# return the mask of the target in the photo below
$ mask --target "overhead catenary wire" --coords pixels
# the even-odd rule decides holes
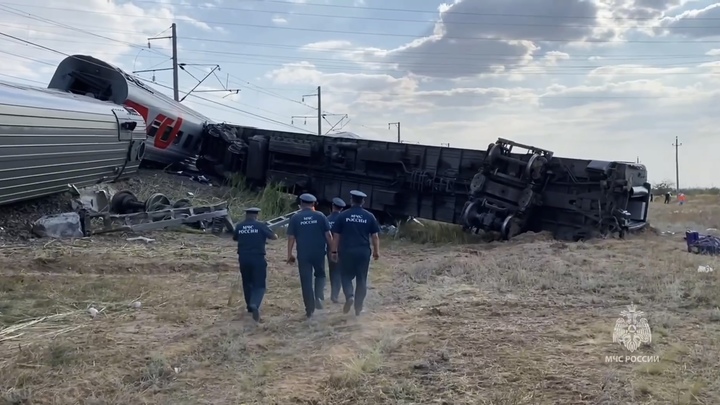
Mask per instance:
[[[280,58],[275,57],[277,56],[270,55],[248,54],[216,51],[215,54],[229,56],[246,57],[248,56],[258,58],[267,58],[271,60],[274,59],[276,60]],[[665,55],[664,57],[661,55],[654,55],[653,58],[657,57],[659,59],[677,58],[680,59],[703,58],[703,56],[695,55]],[[192,95],[197,99],[212,103],[219,106],[219,107],[226,108],[233,110],[239,110],[232,107],[218,102]],[[293,48],[289,45],[279,44],[269,44],[255,43],[259,46],[264,47],[284,47]],[[91,35],[96,36],[99,38],[114,41],[121,43],[123,42],[113,38],[105,38],[100,35],[95,35],[95,33],[89,32],[82,32],[87,35]],[[214,42],[215,39],[211,38],[189,38],[183,37],[183,40],[196,40],[203,41]],[[594,69],[600,66],[570,66],[565,68],[571,68],[584,69],[589,68]],[[631,97],[624,96],[620,97],[599,97],[601,98],[664,98],[662,97]],[[269,95],[271,95],[267,93],[273,93],[274,88],[262,87],[257,86]],[[338,66],[337,61],[330,59],[324,59],[330,62],[335,63],[334,68],[347,70],[341,66]],[[679,67],[678,64],[665,64],[661,65],[656,65],[651,67],[660,67],[664,66],[671,67]],[[203,52],[203,50],[184,49],[185,52]],[[657,43],[670,43],[677,42],[679,41],[650,41]],[[259,66],[264,66],[269,64],[261,63],[249,63],[245,62],[245,64],[253,64]],[[221,62],[224,63],[244,63],[239,60],[237,61],[233,61]],[[280,98],[289,99],[281,95],[275,93],[274,96]],[[129,43],[125,41],[128,46],[132,46],[135,47],[139,45],[135,44]],[[701,43],[714,42],[720,42],[720,41],[696,41]],[[689,62],[688,65],[693,65],[697,63],[703,63],[701,62]],[[66,26],[61,28],[69,29],[73,29],[73,27]],[[585,98],[583,97],[559,97],[562,98]],[[304,131],[310,133],[310,131],[305,130],[301,128],[293,127]],[[363,71],[367,70],[360,67],[355,67],[358,69]],[[327,50],[327,52],[335,52],[336,48],[331,50]],[[437,68],[441,68],[444,66],[438,63]],[[119,31],[114,31],[108,30],[107,32],[117,33]],[[357,125],[368,128],[370,128],[366,126],[361,124],[357,124]],[[616,54],[615,57],[622,58],[622,56]],[[288,124],[280,123],[280,124],[285,126],[289,126]],[[524,74],[532,74],[532,72],[525,72]],[[693,73],[678,73],[681,74],[695,74]],[[161,48],[154,48],[157,50],[164,50]],[[19,57],[23,58],[23,56],[16,55],[14,56]],[[320,60],[323,58],[315,58],[315,60]],[[633,58],[633,56],[629,56],[625,58]],[[557,72],[562,76],[563,72]],[[598,97],[586,97],[597,99]],[[24,58],[28,60],[33,60],[26,57]],[[460,60],[464,59],[467,60],[467,58],[459,58]],[[107,53],[116,55],[118,53]],[[21,80],[26,80],[28,79],[18,78]],[[350,65],[351,61],[346,64]],[[63,41],[68,43],[71,41]],[[643,57],[639,57],[636,59],[640,59]],[[571,74],[566,72],[563,74]],[[253,85],[249,81],[248,84]],[[608,58],[604,58],[605,60],[610,59]],[[167,55],[157,54],[160,55],[165,56]],[[541,74],[548,74],[545,72]],[[82,43],[81,41],[76,43]],[[581,72],[580,74],[586,74]],[[233,41],[232,43],[237,43]],[[159,85],[156,81],[155,83]],[[480,56],[479,54],[476,56]],[[576,56],[575,54],[572,56]],[[311,108],[311,106],[307,106]]]
[[[192,97],[221,106],[228,108],[240,113],[260,119],[264,121],[269,122],[307,132],[313,133],[302,128],[296,127],[292,125],[257,114],[252,113],[241,109],[226,105],[216,101],[192,94],[191,95]],[[49,47],[2,32],[0,32],[0,36],[12,39],[25,44],[68,57],[72,57],[73,56]],[[99,64],[95,64],[98,68],[108,69],[108,67]],[[88,63],[93,63],[89,61],[85,61]]]
[[[119,40],[87,31],[48,19],[27,13],[16,12],[15,9],[1,5],[0,7],[13,14],[59,26],[63,28],[80,32],[85,34],[120,43],[144,50],[149,49],[126,41]],[[278,95],[271,92],[265,92],[265,94],[297,103],[297,101],[288,98],[284,96]],[[264,91],[258,86],[254,89],[257,91]],[[168,58],[167,55],[160,53],[161,56]],[[291,128],[302,129],[291,125],[290,125]],[[159,66],[159,64],[149,68],[150,69]],[[251,105],[250,107],[262,110]],[[22,57],[19,54],[14,56]],[[25,59],[33,60],[30,57]],[[167,31],[169,28],[161,32]],[[305,105],[308,107],[313,108],[313,107]],[[155,53],[159,53],[156,50]]]
[[[605,62],[620,61],[670,60],[706,59],[712,61],[717,60],[717,55],[689,54],[669,54],[665,56],[652,54],[646,55],[637,54],[626,56],[615,55],[610,57],[599,56],[595,54],[570,54],[571,59],[590,58],[596,58]],[[457,60],[458,62],[450,63],[427,62],[419,60],[414,62],[432,66],[457,66],[459,62],[466,62],[480,61],[492,58],[500,61],[517,59],[506,55],[496,54],[477,54],[469,53],[465,56],[443,57],[445,61]],[[242,52],[220,51],[201,49],[183,48],[184,53],[198,53],[239,58],[228,62],[240,62],[249,58],[268,58],[277,60],[283,58],[276,55],[258,54]],[[307,57],[296,57],[306,61],[324,61],[351,64],[359,62],[378,65],[391,64],[391,62],[374,61],[360,61],[354,62],[350,60],[344,61],[337,58]],[[45,39],[46,42],[54,42],[90,45],[105,45],[100,42],[81,41],[59,38],[60,34],[51,32],[59,37]],[[568,67],[591,68],[597,67],[597,65],[583,65],[579,66],[566,66]],[[412,53],[407,55],[403,55],[403,59],[408,59],[411,63],[413,59],[408,58],[416,55]],[[334,51],[330,50],[318,50],[317,53]],[[189,40],[207,41],[203,38],[191,39]],[[335,54],[344,52],[341,50],[335,50]],[[168,58],[170,56],[162,55],[157,57]],[[108,54],[117,54],[117,52],[104,52]],[[663,65],[670,66],[674,63],[668,63]],[[288,48],[297,50],[297,46]],[[167,48],[155,48],[162,50],[167,50]],[[52,33],[47,31],[37,30],[39,32],[45,32]],[[564,68],[558,64],[557,68]],[[183,41],[189,38],[182,37]],[[258,43],[259,48],[264,46]],[[418,56],[426,53],[417,53]],[[276,44],[266,44],[271,46]],[[95,51],[101,53],[105,51]]]
[[[326,18],[343,18],[367,20],[379,20],[374,16],[370,17],[360,16],[349,16],[345,14],[331,14],[299,13],[294,10],[288,12],[288,6],[295,7],[314,7],[329,8],[359,11],[374,11],[393,12],[407,14],[430,14],[436,19],[440,13],[438,9],[425,10],[405,8],[389,8],[355,5],[351,6],[338,4],[291,1],[273,0],[244,0],[270,4],[282,4],[283,8],[276,10],[261,10],[254,8],[233,7],[215,4],[210,7],[205,3],[194,4],[186,2],[175,2],[163,0],[134,0],[135,3],[198,9],[239,11],[245,13],[250,13],[254,12],[308,16],[314,16]],[[528,18],[541,19],[551,19],[555,22],[559,19],[587,21],[629,21],[633,22],[656,21],[658,17],[601,16],[579,15],[527,14],[519,13],[505,13],[454,11],[450,8],[441,14],[448,16],[459,15],[457,16]],[[719,17],[693,17],[692,19],[698,21],[719,21]],[[391,19],[388,21],[405,22],[430,22],[425,20],[403,19]],[[31,5],[24,3],[12,3],[6,2],[6,4],[44,8],[50,8],[49,6]],[[595,28],[595,24],[586,24],[586,26]],[[547,26],[556,26],[556,24],[548,24]]]
[[[54,23],[62,28],[74,30],[90,35],[140,48],[145,49],[144,47],[124,41],[122,41],[97,34],[93,32],[90,32],[40,17],[33,19],[50,23]],[[275,97],[303,105],[309,108],[315,108],[308,105],[270,91],[266,88],[254,85],[243,79],[239,79],[239,81],[252,86],[254,90]],[[329,59],[324,59],[328,61],[335,62],[335,65],[317,66],[318,68],[352,70],[364,71],[363,67],[354,66],[349,63],[342,65],[338,65],[336,60]],[[566,71],[560,72],[556,71],[550,72],[545,71],[539,72],[528,71],[526,67],[525,71],[520,72],[520,74],[546,74],[561,75],[572,74]],[[227,55],[248,56],[254,56],[260,58],[266,57],[272,59],[273,55],[264,55],[224,52],[217,52],[217,54]],[[684,64],[680,63],[661,65],[655,65],[652,67],[679,67],[687,65],[695,65],[702,62],[698,61]],[[564,69],[596,69],[600,66],[569,66]],[[221,63],[238,63],[260,65],[275,65],[271,64],[242,61],[244,62],[224,61]],[[614,97],[602,97],[605,98],[659,98],[657,97],[643,97],[618,96]],[[692,72],[675,72],[672,74],[697,74]],[[437,65],[437,73],[442,72],[441,66]],[[209,39],[198,38],[198,40],[204,40],[213,41]],[[585,75],[587,72],[579,72],[579,74]],[[612,75],[619,75],[615,71]],[[585,98],[583,97],[569,97],[572,98]],[[477,96],[472,94],[468,94],[468,96]],[[428,68],[428,63],[423,65]],[[22,14],[32,15],[24,12]],[[159,54],[164,57],[168,55]],[[314,58],[318,60],[322,58]],[[557,96],[562,98],[564,96]]]
[[[126,41],[119,40],[88,31],[62,23],[19,10],[0,4],[0,7],[13,14],[59,26],[63,28],[80,32],[93,36],[108,40],[125,44],[135,47],[139,47],[137,45]],[[265,90],[261,87],[253,84],[249,81],[237,78],[242,82],[253,87],[255,91],[263,93],[267,95],[295,103],[311,109],[318,110],[317,108],[296,100]],[[167,28],[155,36],[157,36],[171,28]],[[150,70],[159,65],[157,64],[146,70]],[[148,48],[140,47],[141,51]],[[164,57],[168,56],[164,54],[159,54]],[[262,110],[256,107],[250,106],[257,109]]]
[[[696,53],[675,54],[671,53],[659,53],[645,54],[634,52],[629,54],[615,53],[602,57],[603,60],[610,61],[614,60],[681,59],[704,57],[710,56]],[[443,60],[454,60],[465,61],[476,57],[481,59],[489,57],[502,58],[511,58],[506,55],[495,53],[466,52],[462,57],[458,57],[456,53],[442,52],[430,52],[411,50],[406,50],[405,56],[423,55],[444,56]],[[300,47],[307,44],[288,45],[287,43],[280,44],[274,43],[239,41],[229,41],[233,44],[242,45],[251,47],[296,50]],[[334,46],[330,48],[312,48],[311,53],[332,53],[358,51],[358,48],[343,46]],[[183,52],[216,54],[223,55],[247,55],[243,53],[184,48]],[[137,31],[117,30],[109,30],[105,27],[83,26],[86,29],[94,29],[105,33],[126,34],[132,34],[137,35]],[[228,41],[210,38],[182,36],[182,40],[204,42],[216,42],[227,43]],[[46,38],[45,41],[57,41],[69,43],[88,44],[102,44],[83,41],[78,41],[50,38]],[[572,52],[573,58],[583,58],[598,57],[597,53],[582,53]],[[17,24],[4,24],[0,23],[0,27],[18,29]],[[44,31],[35,27],[34,31],[63,35],[54,31]],[[112,39],[113,41],[135,46],[141,46],[123,41]],[[170,50],[165,48],[153,48],[157,49]]]
[[[260,66],[268,65],[267,60],[273,62],[279,59],[277,55],[271,55],[223,51],[184,49],[184,53],[200,53],[236,57],[243,57],[243,63]],[[637,53],[632,56],[623,57],[618,55],[614,56],[620,60],[624,59],[642,61],[649,59],[682,59],[699,58],[706,59],[685,63],[675,63],[654,65],[660,67],[669,67],[699,64],[714,61],[713,55],[642,55]],[[331,58],[307,57],[300,57],[293,59],[285,60],[289,63],[300,61],[323,61],[323,67],[331,69],[366,70],[353,61],[343,61]],[[428,62],[424,60],[413,61],[411,57],[415,54],[403,55],[406,67],[412,67],[414,63],[421,64],[425,72],[433,72],[442,73],[444,67],[453,68],[457,63],[446,63]],[[511,59],[506,55],[483,54],[479,55],[468,54],[468,55],[440,58],[444,61],[455,60],[466,62],[472,60],[470,56],[478,56],[484,58],[492,57],[500,63],[504,58]],[[563,64],[556,66],[552,66],[553,74],[565,74],[567,70],[588,69],[597,69],[599,65],[581,65],[569,66]],[[103,36],[98,37],[120,43],[140,49],[148,49],[136,44]],[[46,40],[56,42],[94,44],[86,41],[74,41],[56,38]],[[380,61],[369,62],[377,66],[387,65],[392,66],[394,62]],[[210,38],[191,38],[183,37],[184,40],[195,40],[207,42],[215,41]],[[219,63],[240,63],[239,61],[229,60],[224,60]],[[259,44],[260,45],[284,47],[282,44]],[[590,55],[572,54],[573,59]],[[523,74],[536,74],[526,68]],[[72,30],[78,29],[60,24],[64,28]],[[89,31],[79,30],[89,35],[97,35]],[[614,60],[613,57],[602,57],[602,60]],[[259,59],[259,61],[248,61],[247,58]],[[165,54],[159,53],[161,57],[170,58]],[[483,65],[476,65],[475,68],[481,68]],[[547,74],[544,69],[540,74]],[[235,41],[229,41],[235,45]],[[617,75],[618,71],[612,74]],[[693,74],[689,72],[683,74]]]
[[[247,27],[254,28],[311,32],[334,34],[377,36],[405,38],[411,38],[416,39],[419,35],[409,33],[405,34],[390,32],[356,31],[338,30],[332,30],[304,27],[271,26],[267,25],[246,23],[198,20],[206,24]],[[604,39],[538,38],[525,38],[523,39],[541,42],[572,42],[595,43],[641,43],[650,44],[673,43],[697,43],[699,40],[628,40]],[[6,3],[25,7],[66,11],[71,10],[75,13],[84,13],[100,15],[107,15],[129,17],[139,17],[136,15],[96,11],[83,9],[42,6],[32,4]],[[507,41],[507,38],[472,36],[468,37],[456,36],[444,36],[443,38],[449,40],[465,40],[499,42]],[[171,21],[175,20],[175,17],[143,16],[146,19],[153,19]],[[720,43],[720,40],[703,40],[702,43]]]
[[[217,55],[243,58],[236,60],[216,60],[219,64],[237,64],[257,66],[266,66],[278,68],[278,63],[292,64],[290,63],[310,62],[318,69],[355,72],[367,72],[366,68],[350,61],[346,62],[323,58],[310,58],[304,57],[291,58],[269,55],[186,49],[185,52],[199,52]],[[616,71],[605,73],[598,71],[592,73],[597,76],[609,75],[614,76],[631,75],[640,73],[647,76],[658,75],[695,75],[697,72],[679,72],[647,71],[648,68],[688,68],[717,61],[714,56],[703,56],[695,55],[686,58],[700,58],[705,59],[686,62],[663,63],[646,66],[621,66],[626,72]],[[562,76],[585,75],[590,71],[613,66],[595,64],[594,65],[548,66],[547,65],[531,66],[516,64],[505,64],[505,66],[523,70],[517,73],[528,75],[549,75]],[[406,70],[411,70],[415,67],[422,67],[425,73],[440,75],[457,66],[457,64],[450,64],[427,63],[419,62],[408,62],[403,65]],[[68,41],[55,38],[48,40],[54,42],[102,45],[102,43],[89,43],[85,41]],[[365,62],[379,66],[387,66],[387,70],[395,70],[392,62]],[[487,64],[475,64],[473,68],[491,68],[497,65]],[[206,61],[198,59],[182,59],[189,63]],[[116,52],[104,52],[98,50],[98,54],[118,55]],[[271,92],[265,91],[267,95],[285,98]],[[260,86],[253,85],[257,89],[265,89]],[[239,79],[240,82],[250,83],[243,79]],[[296,103],[300,103],[296,100],[287,100]],[[498,65],[502,64],[502,59],[499,59]],[[718,74],[712,71],[708,74]],[[708,69],[709,65],[702,68]],[[312,107],[306,104],[308,108]]]
[[[655,99],[674,98],[670,96],[604,96],[600,97],[596,96],[569,96],[550,94],[549,95],[555,98],[566,99],[646,99]],[[380,94],[386,96],[408,96],[408,94],[391,92],[377,92],[347,91],[337,90],[332,93],[341,94]],[[56,66],[55,63],[44,61],[15,54],[14,56],[51,66]],[[264,94],[270,94],[277,97],[294,101],[288,97],[265,91]],[[462,93],[455,95],[459,97],[477,97],[477,94],[469,93],[465,95],[464,96]],[[509,96],[502,96],[506,98],[518,98],[525,97],[522,95],[513,95]],[[285,126],[290,126],[295,129],[299,129],[306,131],[305,129],[282,123]],[[262,91],[266,89],[258,86],[254,90]],[[300,104],[311,107],[304,103],[300,103]],[[3,50],[3,53],[7,54],[9,53]],[[66,54],[60,53],[66,56],[70,56]],[[298,89],[298,91],[306,91],[304,90]],[[587,73],[580,73],[584,75]],[[195,97],[200,97],[198,96],[192,95]]]
[[[146,48],[133,43],[112,38],[88,31],[62,23],[19,10],[18,10],[0,3],[0,8],[13,14],[50,24],[59,26],[66,29],[75,31],[107,40],[120,43],[144,50],[150,50],[156,53],[158,51],[151,48]],[[263,92],[268,95],[286,100],[295,103],[301,104],[313,109],[314,107],[307,105],[280,95],[274,94],[271,92],[263,91],[261,87],[255,85],[255,90]],[[159,53],[160,56],[171,59],[173,58],[165,54]],[[157,36],[170,29],[171,28],[167,28],[155,36]],[[159,64],[149,68],[150,69],[159,66]],[[251,84],[248,80],[244,82]]]

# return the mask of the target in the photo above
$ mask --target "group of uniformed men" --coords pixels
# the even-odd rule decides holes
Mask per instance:
[[[332,200],[332,213],[327,217],[321,212],[315,210],[316,197],[310,194],[300,195],[300,211],[290,219],[287,230],[288,241],[287,250],[287,263],[297,262],[306,317],[311,318],[316,309],[323,309],[325,281],[325,259],[327,255],[331,288],[330,298],[333,303],[338,303],[341,288],[345,296],[344,313],[349,313],[354,306],[356,317],[361,314],[367,291],[367,281],[371,255],[376,261],[379,257],[379,225],[374,215],[363,208],[367,195],[360,191],[352,190],[350,207],[346,210],[346,204],[340,197]],[[256,322],[260,322],[260,307],[266,291],[267,265],[265,248],[267,240],[275,240],[279,237],[263,222],[258,220],[259,208],[248,208],[244,220],[236,225],[233,240],[237,241],[237,250],[246,308]],[[295,246],[297,253],[297,258],[292,254]]]

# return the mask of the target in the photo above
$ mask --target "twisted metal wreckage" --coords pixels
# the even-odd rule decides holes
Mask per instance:
[[[18,170],[45,180],[28,183],[19,177],[0,177],[0,204],[64,190],[68,183],[80,186],[134,175],[140,162],[181,165],[186,170],[226,180],[240,175],[253,188],[278,183],[293,195],[308,192],[317,195],[321,209],[326,209],[333,197],[347,195],[351,189],[361,189],[368,195],[366,207],[383,223],[397,223],[411,217],[457,224],[469,232],[498,232],[505,240],[527,231],[550,231],[557,239],[576,240],[640,230],[647,225],[650,190],[645,165],[629,162],[590,160],[557,157],[550,151],[500,138],[484,151],[303,134],[217,123],[167,97],[115,67],[88,56],[72,56],[61,63],[49,86],[54,90],[13,86],[11,98],[0,91],[0,129],[13,134],[42,132],[45,139],[40,143],[18,134],[11,145],[0,145],[0,172],[13,176]],[[186,199],[172,203],[164,196],[158,194],[143,202],[125,191],[96,200],[107,200],[102,209],[85,206],[81,210],[83,235],[114,230],[140,231],[184,224],[208,224],[213,231],[232,228],[226,203],[192,208]],[[77,141],[78,134],[98,134],[98,115],[104,116],[103,133],[116,147],[93,148]],[[27,165],[27,149],[60,159],[44,169]],[[24,108],[24,120],[10,119],[13,108]],[[55,117],[55,127],[42,126],[36,123],[46,117]],[[269,222],[273,227],[282,226],[291,214]],[[103,163],[84,163],[97,161],[102,148]],[[56,123],[62,118],[74,125]],[[58,171],[58,165],[74,169]],[[93,229],[95,223],[103,223],[97,231]],[[77,103],[66,103],[71,96]]]

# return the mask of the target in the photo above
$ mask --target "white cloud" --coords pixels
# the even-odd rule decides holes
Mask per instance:
[[[278,16],[274,16],[271,21],[275,24],[278,25],[284,25],[288,24],[288,20],[285,18]]]

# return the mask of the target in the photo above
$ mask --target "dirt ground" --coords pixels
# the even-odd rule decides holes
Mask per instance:
[[[701,264],[720,269],[718,258],[688,254],[681,233],[660,233],[690,224],[711,228],[720,222],[717,197],[692,197],[686,206],[652,203],[652,221],[658,231],[631,236],[624,240],[597,240],[586,243],[563,243],[538,235],[524,235],[508,243],[448,245],[417,244],[384,238],[382,257],[372,264],[366,315],[360,318],[343,314],[339,305],[330,304],[311,321],[305,321],[296,267],[284,263],[285,240],[273,241],[269,247],[269,287],[263,307],[264,323],[256,326],[243,310],[241,293],[230,294],[238,272],[232,240],[206,235],[170,232],[154,234],[155,243],[129,242],[121,235],[69,241],[8,241],[0,250],[0,331],[0,404],[489,404],[720,404],[720,379],[716,378],[720,355],[720,296],[717,272],[697,272]],[[640,347],[633,355],[659,357],[655,363],[606,363],[606,357],[631,354],[611,338],[616,320],[631,302],[644,312],[652,332],[652,343]],[[196,191],[202,187],[186,180],[172,186],[177,193],[188,187]],[[26,319],[40,319],[36,324],[12,331]],[[93,319],[86,310],[91,304],[101,312]],[[140,300],[141,309],[129,305]]]

